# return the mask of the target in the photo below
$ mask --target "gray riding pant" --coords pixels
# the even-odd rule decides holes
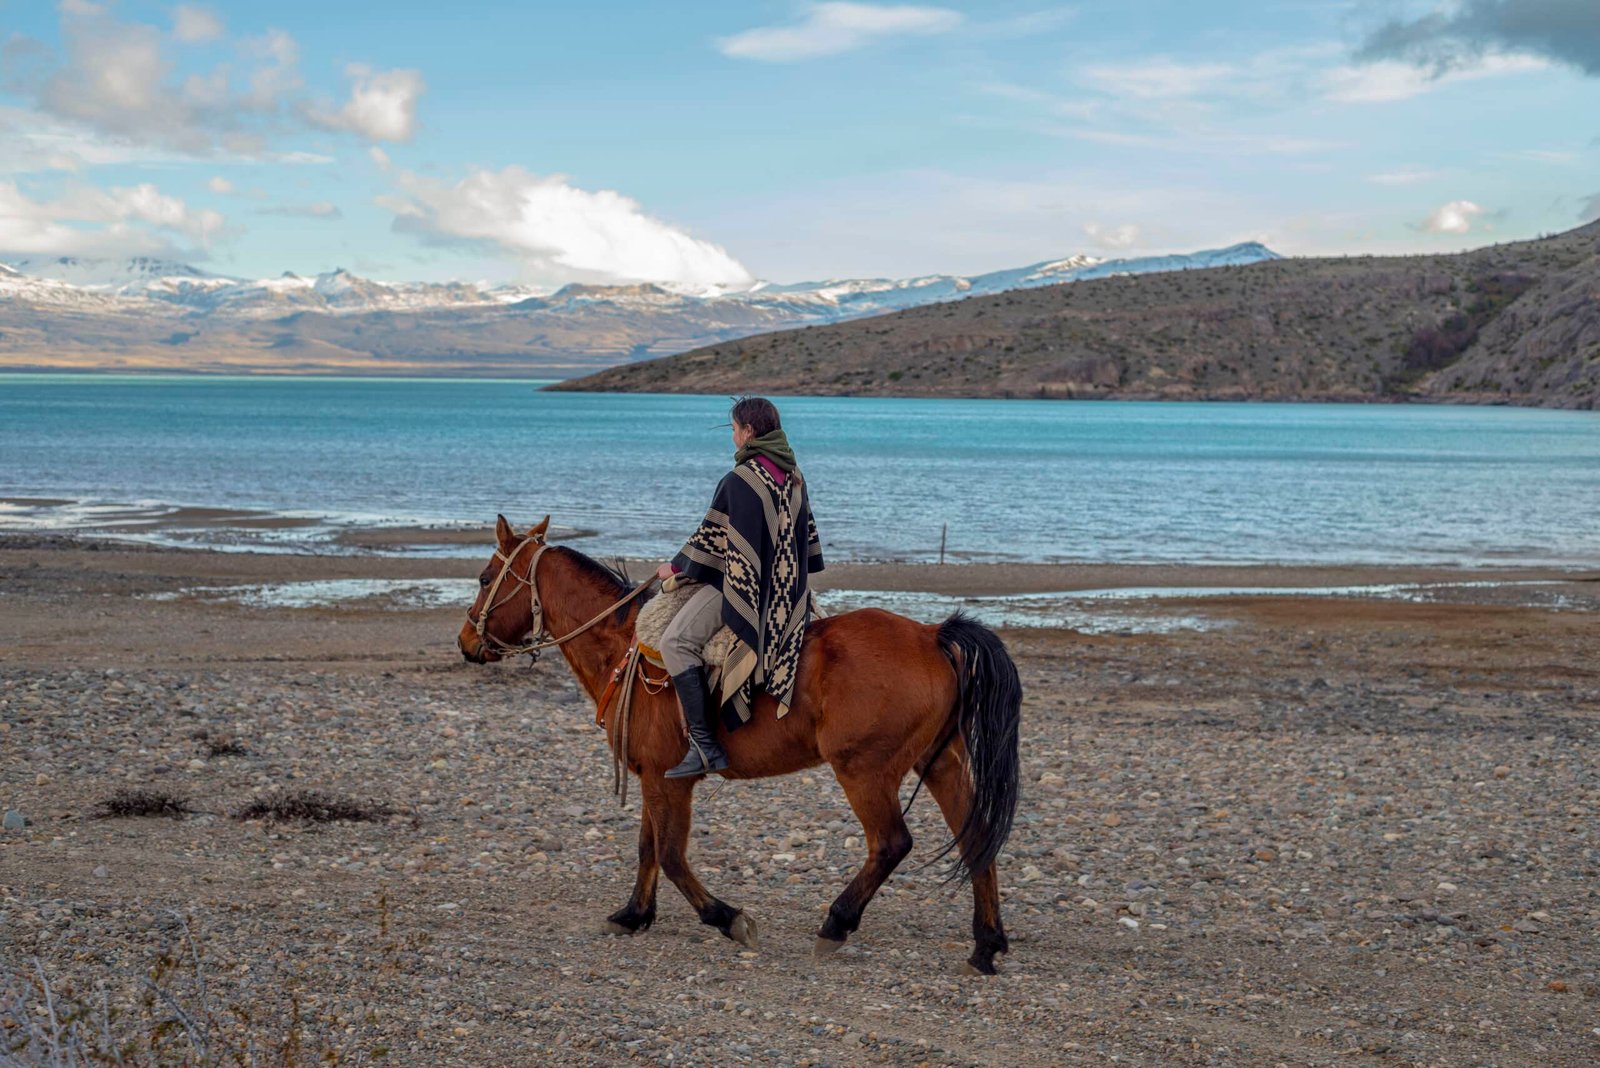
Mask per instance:
[[[691,669],[704,667],[703,653],[706,645],[722,625],[721,609],[723,600],[721,591],[713,586],[703,584],[674,616],[663,632],[660,651],[669,674],[676,676]]]

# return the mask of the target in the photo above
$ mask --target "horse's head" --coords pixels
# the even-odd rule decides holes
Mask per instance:
[[[515,532],[502,514],[497,517],[496,531],[497,549],[479,576],[480,588],[458,636],[458,645],[467,660],[478,663],[496,662],[526,641],[539,638],[534,632],[542,626],[542,620],[535,621],[537,594],[531,573],[534,560],[544,546],[550,520],[549,515],[522,535]]]

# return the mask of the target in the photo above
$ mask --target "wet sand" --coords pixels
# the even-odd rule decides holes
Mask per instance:
[[[592,707],[559,659],[481,667],[462,663],[452,644],[464,606],[418,607],[368,601],[266,610],[183,594],[196,587],[350,579],[470,579],[481,560],[165,551],[30,534],[0,539],[0,804],[27,824],[0,834],[0,964],[38,960],[69,989],[124,988],[176,939],[176,913],[202,941],[217,997],[241,1000],[271,1034],[299,1003],[305,1048],[402,1064],[613,1063],[1159,1065],[1590,1065],[1600,1053],[1600,892],[1600,667],[1600,584],[1593,573],[1438,569],[839,565],[825,572],[826,586],[971,596],[1130,587],[1378,586],[1397,583],[1554,582],[1534,604],[1525,586],[1462,586],[1442,604],[1363,597],[1233,596],[1158,599],[1157,606],[1227,621],[1215,630],[1099,636],[1052,628],[1004,631],[1024,681],[1023,803],[1000,873],[1013,948],[996,980],[961,978],[971,898],[915,867],[945,835],[932,808],[919,801],[910,818],[917,850],[870,907],[858,937],[829,963],[809,960],[820,915],[863,858],[858,826],[828,772],[701,791],[691,857],[709,886],[762,921],[763,947],[754,955],[702,926],[665,882],[656,927],[629,940],[594,933],[629,892],[638,809],[618,810]],[[248,799],[287,785],[388,802],[399,814],[376,823],[270,824],[229,818]],[[182,819],[89,819],[95,803],[126,785],[179,791],[197,812]]]

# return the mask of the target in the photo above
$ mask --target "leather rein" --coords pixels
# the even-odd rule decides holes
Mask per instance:
[[[499,572],[489,586],[482,613],[475,619],[470,608],[466,614],[481,645],[502,657],[511,657],[527,654],[534,663],[543,649],[561,645],[593,628],[611,613],[634,599],[658,580],[653,575],[583,625],[559,638],[551,638],[545,630],[542,603],[536,582],[536,569],[540,558],[551,546],[545,542],[542,534],[529,534],[508,555],[497,545],[493,558],[502,562]],[[493,611],[516,595],[522,585],[529,589],[531,621],[528,637],[519,644],[509,645],[487,631],[487,623]],[[514,560],[530,545],[537,546],[528,566],[526,579],[513,570]],[[500,590],[508,575],[517,583],[501,597]]]

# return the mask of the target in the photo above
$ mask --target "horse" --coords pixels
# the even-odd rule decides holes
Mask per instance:
[[[728,779],[764,778],[829,764],[864,830],[867,854],[864,865],[828,909],[813,946],[816,959],[831,957],[858,930],[866,904],[913,848],[898,793],[913,769],[936,801],[953,837],[931,862],[956,852],[949,878],[971,882],[974,948],[964,967],[969,974],[995,974],[995,956],[1010,949],[1000,915],[996,859],[1011,829],[1018,797],[1018,735],[1022,690],[1015,665],[997,634],[959,612],[938,624],[923,624],[882,609],[866,608],[808,622],[791,708],[780,720],[773,697],[761,693],[749,721],[733,732],[719,731],[731,765],[719,774]],[[576,550],[547,542],[549,516],[520,535],[499,515],[496,551],[479,576],[480,587],[457,641],[466,660],[482,664],[556,645],[580,684],[598,706],[611,703],[608,685],[628,660],[635,620],[649,582],[633,588],[615,572]],[[666,779],[663,773],[681,760],[688,748],[674,693],[637,686],[622,760],[637,779],[642,800],[636,879],[627,904],[606,919],[605,929],[617,935],[636,935],[655,923],[658,873],[666,873],[703,922],[753,950],[760,943],[754,919],[708,892],[690,867],[687,854],[695,779]],[[605,716],[606,734],[616,752],[620,716]]]

